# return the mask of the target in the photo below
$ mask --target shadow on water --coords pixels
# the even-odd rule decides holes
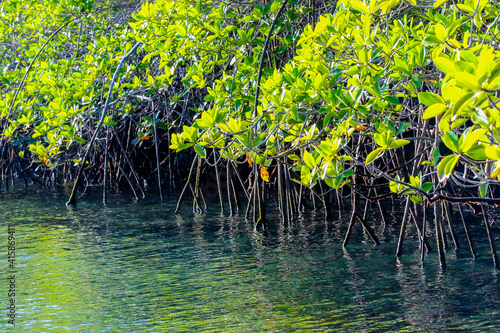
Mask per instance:
[[[358,225],[347,249],[340,246],[348,223],[343,218],[325,222],[321,211],[304,214],[288,225],[280,223],[277,217],[271,215],[266,229],[256,228],[240,215],[229,217],[214,210],[195,216],[187,210],[176,216],[174,202],[160,205],[154,200],[134,202],[122,197],[113,198],[106,208],[98,200],[82,199],[76,208],[66,208],[66,196],[46,193],[13,194],[0,197],[1,243],[6,244],[6,223],[16,224],[17,262],[16,327],[11,327],[5,318],[0,324],[1,332],[261,332],[373,332],[406,331],[440,332],[447,331],[478,332],[496,331],[500,328],[498,274],[490,265],[486,243],[477,245],[482,260],[473,261],[460,251],[448,250],[449,268],[441,271],[435,254],[429,254],[424,265],[420,265],[418,243],[409,229],[402,259],[394,256],[398,232],[398,211],[391,215],[394,223],[382,227],[375,216],[371,222],[383,243],[376,248]],[[4,262],[6,267],[6,252],[1,252]]]

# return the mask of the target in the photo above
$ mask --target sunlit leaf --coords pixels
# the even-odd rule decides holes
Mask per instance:
[[[441,71],[447,74],[450,74],[455,72],[456,71],[455,68],[454,63],[450,60],[444,57],[437,57],[439,58],[434,58],[433,61],[437,68]]]
[[[444,104],[442,97],[436,94],[428,92],[420,92],[418,95],[419,101],[423,104],[429,107],[435,104],[439,103]]]
[[[443,5],[445,3],[446,3],[447,0],[436,0],[434,4],[433,8],[436,9]]]
[[[442,181],[448,178],[453,170],[460,157],[460,155],[449,155],[445,157],[444,157],[442,161],[439,164],[437,168],[437,174],[440,181]]]
[[[398,139],[400,140],[396,140],[389,145],[389,148],[392,149],[398,148],[408,144],[410,143],[410,141],[405,139]]]
[[[423,116],[421,117],[424,119],[428,119],[433,118],[441,114],[447,110],[447,108],[446,104],[436,103],[438,104],[432,104],[434,105],[428,107],[424,112]]]
[[[376,159],[383,150],[382,148],[377,148],[368,155],[365,162],[366,165],[370,164],[372,161]]]

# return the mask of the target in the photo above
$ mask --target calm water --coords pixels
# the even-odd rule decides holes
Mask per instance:
[[[358,227],[347,249],[340,247],[346,228],[346,221],[333,216],[326,224],[321,212],[306,214],[288,227],[272,221],[266,230],[257,230],[241,216],[227,217],[216,210],[195,216],[187,210],[178,216],[173,213],[175,203],[160,205],[155,198],[135,203],[127,198],[112,198],[108,207],[103,207],[99,200],[83,199],[76,208],[65,208],[66,195],[41,193],[0,194],[0,233],[2,278],[7,275],[7,223],[15,224],[17,266],[16,283],[16,327],[7,324],[8,282],[5,277],[0,284],[0,301],[3,305],[0,332],[337,332],[439,332],[498,332],[500,328],[500,272],[493,270],[487,244],[482,240],[484,226],[472,227],[480,260],[472,261],[467,250],[448,250],[448,270],[440,271],[435,253],[430,254],[422,268],[419,261],[418,245],[410,229],[407,235],[403,257],[398,261],[394,256],[400,216],[396,211],[389,216],[393,224],[375,228],[383,244],[375,248]],[[376,215],[369,223],[381,225]]]

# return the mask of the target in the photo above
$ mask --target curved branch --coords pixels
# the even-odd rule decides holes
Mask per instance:
[[[121,60],[116,69],[112,79],[108,93],[103,110],[101,114],[100,121],[91,138],[84,156],[81,162],[74,184],[70,197],[66,205],[72,205],[76,204],[76,193],[77,185],[81,177],[84,165],[94,141],[96,138],[98,133],[104,122],[105,115],[107,110],[109,106],[113,88],[115,83],[118,76],[119,71],[125,61],[130,55],[134,53],[137,48],[143,43],[137,42],[133,47]]]
[[[260,83],[262,75],[264,59],[268,46],[270,39],[277,21],[282,14],[289,0],[285,0],[273,21],[271,26],[263,48],[259,66],[259,68],[256,85],[256,91],[254,104],[254,108],[252,117],[252,121],[254,121],[257,114],[258,99],[260,92]]]

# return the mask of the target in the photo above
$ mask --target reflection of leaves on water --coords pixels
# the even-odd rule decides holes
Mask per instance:
[[[397,261],[394,256],[394,244],[384,243],[376,247],[364,239],[362,228],[352,235],[357,239],[343,249],[339,242],[345,234],[346,220],[324,221],[324,212],[304,213],[293,223],[282,224],[273,210],[268,211],[269,222],[263,230],[257,229],[241,215],[228,216],[209,210],[203,214],[194,214],[188,209],[180,214],[173,214],[173,205],[159,205],[153,199],[132,203],[126,201],[103,208],[99,200],[82,202],[76,209],[61,209],[62,205],[47,206],[46,199],[29,199],[29,207],[23,206],[23,201],[1,200],[0,220],[13,213],[27,219],[18,223],[20,270],[26,315],[33,321],[30,331],[44,331],[56,326],[62,330],[84,330],[90,324],[97,330],[132,331],[140,329],[173,332],[211,330],[218,332],[278,332],[336,330],[363,332],[410,331],[470,327],[492,328],[485,323],[484,313],[494,314],[500,303],[500,295],[496,286],[499,276],[492,276],[489,260],[472,263],[468,258],[458,259],[460,265],[450,265],[449,271],[440,273],[434,257],[430,256],[424,268],[419,265],[418,242],[409,242],[404,256]],[[397,237],[399,230],[388,223],[386,238]],[[29,218],[37,215],[41,210],[44,218]],[[37,330],[43,322],[45,328]]]

